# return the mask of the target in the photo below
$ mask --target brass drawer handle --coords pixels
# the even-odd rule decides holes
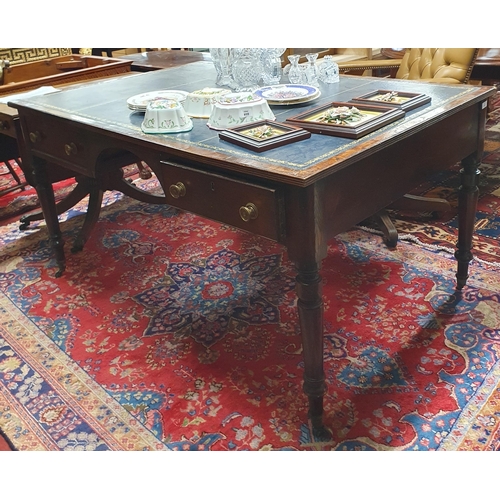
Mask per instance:
[[[78,149],[76,145],[72,142],[68,144],[65,144],[64,148],[65,152],[68,156],[73,155],[71,154],[75,155],[78,153]]]
[[[9,123],[9,122],[5,120],[6,121],[0,121],[0,130],[8,130],[10,128]]]
[[[173,184],[169,187],[169,192],[172,197],[176,199],[185,196],[186,192],[186,188],[184,184],[181,182],[177,182],[179,183]]]
[[[239,212],[241,219],[246,222],[257,218],[258,216],[258,210],[256,206],[252,203],[248,203],[244,206],[240,207]]]
[[[29,135],[30,140],[32,143],[36,143],[40,141],[41,139],[41,135],[39,131],[34,131],[36,132],[30,132]]]

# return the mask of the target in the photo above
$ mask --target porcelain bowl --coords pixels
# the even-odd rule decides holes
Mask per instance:
[[[231,93],[225,94],[219,97],[214,105],[207,124],[210,128],[218,130],[235,127],[243,124],[250,123],[262,120],[275,120],[275,117],[266,100],[250,92],[242,92],[238,93]]]
[[[141,128],[144,133],[150,133],[154,134],[165,133],[176,133],[190,131],[193,127],[193,123],[183,107],[177,100],[171,99],[156,99],[148,103],[146,109],[144,119]]]
[[[204,89],[191,92],[186,97],[186,99],[183,103],[184,108],[189,116],[195,118],[209,118],[214,105],[219,97],[232,91],[220,88],[204,88]]]

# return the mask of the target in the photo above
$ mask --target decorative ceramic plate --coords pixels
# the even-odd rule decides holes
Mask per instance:
[[[136,111],[146,111],[147,104],[152,100],[161,99],[174,99],[179,102],[183,102],[188,94],[188,92],[179,90],[163,90],[159,91],[154,91],[136,95],[131,97],[127,100],[127,104],[130,109]]]
[[[302,99],[297,99],[290,101],[277,101],[267,100],[268,104],[271,106],[288,106],[299,105],[304,103],[308,103],[315,100],[321,96],[321,92],[318,90],[316,93]]]
[[[296,101],[301,101],[312,97],[319,93],[319,89],[313,86],[296,84],[282,84],[259,88],[253,93],[263,98],[274,103],[292,103]]]

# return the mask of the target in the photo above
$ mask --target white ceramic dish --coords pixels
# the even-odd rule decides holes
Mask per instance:
[[[262,120],[275,120],[275,117],[266,100],[250,92],[243,92],[239,93],[229,93],[220,97],[214,105],[207,124],[211,129],[220,130],[235,127],[244,124]]]
[[[186,97],[186,99],[183,103],[184,108],[189,116],[195,118],[209,118],[214,105],[218,98],[223,95],[230,93],[231,91],[227,89],[217,88],[205,88],[189,93]]]
[[[186,98],[188,92],[179,90],[162,90],[160,91],[156,91],[139,94],[131,97],[127,100],[127,104],[130,110],[137,111],[145,112],[148,103],[153,100],[162,99],[174,99],[182,103]]]
[[[193,127],[193,123],[191,119],[187,114],[182,105],[176,99],[156,99],[149,102],[146,109],[144,119],[140,129],[145,133],[155,134],[176,133],[190,131]]]

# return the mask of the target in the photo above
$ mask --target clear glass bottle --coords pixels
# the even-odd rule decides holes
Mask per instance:
[[[319,78],[321,82],[328,83],[335,83],[339,82],[339,66],[334,60],[333,56],[327,55],[323,57],[319,67]]]
[[[304,77],[303,70],[299,64],[300,54],[292,54],[287,57],[290,63],[290,68],[288,74],[288,78],[291,84],[300,84],[304,83]]]
[[[306,66],[305,74],[306,76],[306,83],[310,85],[314,86],[318,85],[318,69],[316,63],[318,57],[318,53],[309,53],[305,55],[308,62]]]

